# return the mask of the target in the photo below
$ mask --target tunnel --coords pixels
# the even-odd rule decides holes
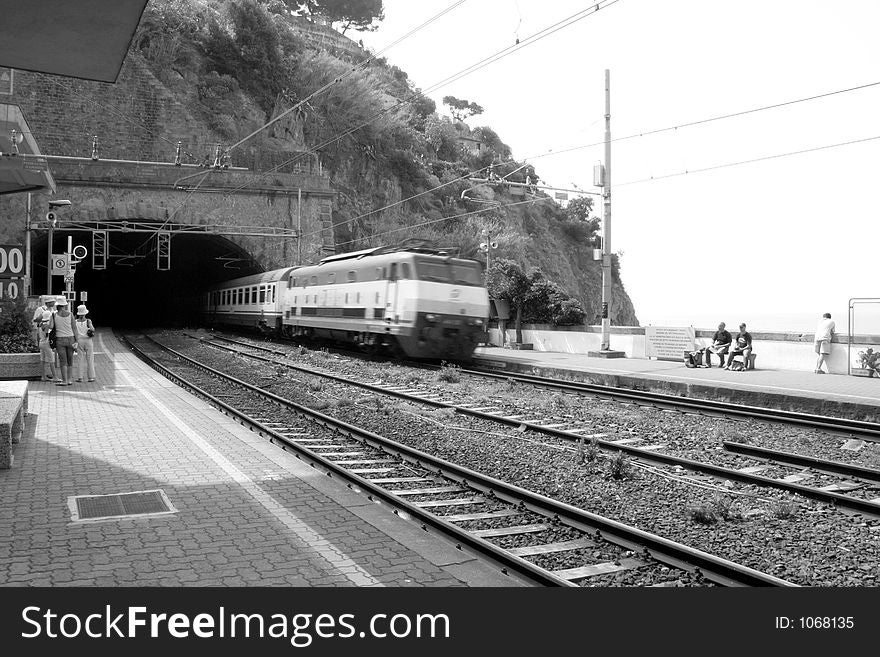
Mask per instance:
[[[76,267],[74,286],[78,298],[73,307],[81,303],[81,292],[87,292],[86,306],[95,325],[109,327],[166,327],[193,326],[197,324],[199,296],[212,284],[260,272],[264,270],[246,250],[222,235],[203,233],[174,233],[171,239],[170,270],[160,271],[157,267],[156,234],[151,232],[108,232],[106,269],[93,269],[92,232],[87,230],[71,231],[55,230],[53,238],[53,253],[60,254],[67,250],[68,236],[72,236],[72,244],[85,246],[90,252]],[[48,235],[42,231],[33,237],[31,250],[33,283],[32,294],[45,294],[47,290]],[[52,276],[52,292],[60,296],[65,289],[64,277]]]

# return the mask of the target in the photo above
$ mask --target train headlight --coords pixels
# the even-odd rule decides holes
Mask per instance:
[[[437,315],[433,314],[426,314],[425,317],[426,321],[431,322],[436,322],[439,318]]]
[[[473,326],[482,326],[483,324],[483,320],[481,319],[471,319],[470,321],[469,319],[469,324]]]

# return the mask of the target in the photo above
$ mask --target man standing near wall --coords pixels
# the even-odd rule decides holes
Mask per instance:
[[[835,323],[831,318],[830,313],[825,313],[817,326],[814,339],[815,345],[815,350],[818,355],[815,373],[821,374],[825,374],[822,367],[825,362],[826,356],[831,353],[831,341],[836,328]]]

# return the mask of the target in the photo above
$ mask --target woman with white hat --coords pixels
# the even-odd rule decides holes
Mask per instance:
[[[82,382],[86,368],[89,382],[95,381],[94,353],[93,340],[95,330],[91,320],[86,317],[89,311],[85,305],[82,304],[77,307],[76,328],[78,344],[81,354],[78,360],[78,375],[77,382]]]
[[[78,346],[76,337],[75,322],[73,315],[69,310],[68,300],[60,297],[56,304],[58,312],[53,315],[50,321],[50,328],[54,328],[56,332],[56,350],[58,354],[61,369],[62,381],[55,384],[61,386],[67,386],[72,385],[72,376],[73,357]]]

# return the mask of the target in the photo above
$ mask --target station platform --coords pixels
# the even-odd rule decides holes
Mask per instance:
[[[474,356],[476,364],[501,371],[527,373],[556,378],[570,378],[596,384],[771,408],[875,422],[880,422],[880,379],[842,374],[816,374],[811,372],[761,369],[759,361],[757,369],[741,372],[724,370],[716,366],[709,368],[687,368],[682,362],[624,358],[606,359],[577,354],[506,349],[499,347],[479,347]]]
[[[160,376],[123,347],[109,332],[99,332],[96,347],[97,382],[58,386],[50,382],[30,382],[26,431],[14,449],[14,467],[0,471],[0,586],[514,586],[521,583],[408,520],[308,466]],[[169,510],[158,514],[98,520],[84,510],[72,497],[126,494],[124,510],[155,509],[154,503],[164,501]],[[89,504],[110,498],[85,498]]]

